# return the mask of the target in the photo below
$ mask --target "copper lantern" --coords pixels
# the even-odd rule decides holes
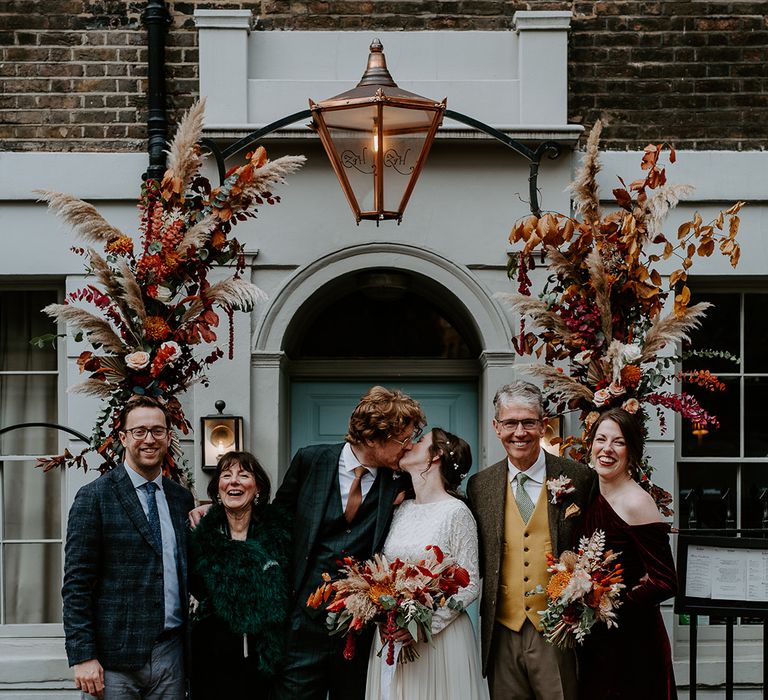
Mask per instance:
[[[318,134],[358,223],[363,219],[379,221],[395,219],[399,223],[424,163],[446,108],[446,99],[439,103],[399,88],[388,71],[382,45],[376,38],[371,45],[366,71],[356,88],[318,103],[310,100],[310,107],[313,117],[312,127]]]

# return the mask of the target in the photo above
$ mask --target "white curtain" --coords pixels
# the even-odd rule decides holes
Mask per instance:
[[[58,434],[56,430],[36,428],[15,430],[0,436],[0,537],[2,541],[3,577],[0,587],[4,601],[4,624],[56,623],[61,621],[61,546],[62,528],[61,495],[62,477],[59,470],[45,474],[35,467],[35,457],[58,453]],[[55,325],[41,313],[42,306],[57,300],[54,290],[1,289],[0,294],[0,427],[31,422],[57,423],[58,380],[56,374],[39,374],[57,370],[57,354],[54,348],[38,349],[29,344],[30,338],[55,331]],[[18,461],[2,458],[9,455],[27,455],[29,459]],[[46,543],[40,540],[57,540]]]

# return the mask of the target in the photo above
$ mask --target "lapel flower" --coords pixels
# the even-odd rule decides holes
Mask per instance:
[[[558,476],[560,477],[548,479],[546,485],[550,493],[550,502],[553,504],[557,504],[560,498],[564,495],[575,491],[572,480],[564,475]]]

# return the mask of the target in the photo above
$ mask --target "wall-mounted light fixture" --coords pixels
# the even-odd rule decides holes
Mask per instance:
[[[224,415],[223,411],[226,407],[225,401],[217,400],[214,405],[218,413],[201,417],[201,447],[202,467],[203,471],[214,471],[220,457],[225,453],[231,451],[239,451],[243,449],[243,426],[244,422],[242,416]]]
[[[364,219],[377,221],[394,220],[400,222],[446,109],[446,99],[438,102],[399,88],[388,71],[381,43],[377,39],[371,44],[367,69],[356,87],[339,95],[316,103],[310,99],[310,108],[313,118],[312,127],[318,134],[357,221]]]

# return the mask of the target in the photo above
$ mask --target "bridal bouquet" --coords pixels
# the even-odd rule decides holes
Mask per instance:
[[[328,573],[323,574],[324,583],[307,599],[307,606],[317,609],[325,602],[328,614],[326,625],[331,635],[342,634],[347,637],[343,656],[349,660],[354,657],[356,633],[377,622],[385,625],[387,640],[387,663],[392,666],[395,661],[393,636],[398,629],[407,629],[414,639],[419,639],[419,631],[426,641],[431,641],[431,624],[434,611],[444,606],[459,610],[463,608],[462,603],[452,597],[469,583],[469,573],[448,557],[435,545],[429,545],[424,549],[431,553],[417,562],[396,559],[391,563],[382,555],[375,555],[373,559],[361,563],[351,557],[344,557],[339,579],[332,580]],[[398,656],[398,662],[403,663],[419,658],[414,646],[404,646]]]
[[[548,570],[552,575],[546,587],[547,608],[541,612],[545,639],[560,648],[571,648],[577,643],[581,644],[596,622],[605,622],[608,627],[617,626],[615,610],[622,604],[619,599],[620,591],[624,588],[621,565],[616,561],[620,553],[605,551],[605,533],[597,529],[590,538],[581,537],[578,552],[564,551],[558,559],[548,553],[549,564]]]

